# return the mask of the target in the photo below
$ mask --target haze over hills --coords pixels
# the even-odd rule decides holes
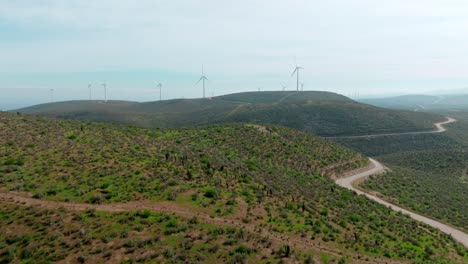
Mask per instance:
[[[143,103],[120,101],[75,101],[44,104],[16,110],[21,113],[102,122],[116,122],[135,125],[142,127],[165,127],[172,128],[192,126],[215,123],[223,123],[242,122],[276,124],[294,128],[311,133],[323,136],[358,135],[374,133],[404,132],[430,130],[434,122],[444,118],[435,114],[417,113],[410,111],[400,111],[385,109],[357,102],[338,94],[327,92],[304,91],[300,92],[290,91],[276,92],[255,92],[231,94],[207,99],[181,99]]]
[[[401,96],[393,97],[370,99],[363,99],[358,101],[376,106],[397,109],[404,109],[418,111],[428,111],[435,112],[444,110],[455,111],[463,111],[468,110],[468,94],[452,94],[448,95],[405,95]]]
[[[8,262],[14,260],[43,262],[58,261],[95,263],[128,260],[150,263],[160,261],[211,262],[218,260],[235,263],[260,262],[266,259],[276,262],[368,263],[401,262],[430,263],[456,263],[465,260],[466,250],[449,236],[340,187],[327,177],[368,165],[368,160],[364,156],[329,141],[284,127],[246,124],[212,125],[189,129],[147,129],[103,123],[95,123],[0,113],[1,134],[0,177],[0,260]],[[14,229],[22,232],[6,232]]]

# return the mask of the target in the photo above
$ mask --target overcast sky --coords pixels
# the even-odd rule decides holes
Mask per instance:
[[[295,89],[295,79],[290,77],[296,62],[305,69],[300,73],[305,90],[326,90],[359,97],[405,93],[420,93],[437,90],[450,90],[468,87],[468,1],[464,0],[303,0],[266,1],[254,0],[175,0],[169,1],[147,0],[54,0],[1,0],[0,5],[0,110],[50,101],[50,89],[54,89],[54,100],[88,99],[88,82],[93,84],[92,99],[102,99],[103,93],[101,83],[107,82],[110,98],[142,101],[157,100],[159,95],[155,86],[157,81],[163,82],[163,98],[192,98],[202,96],[202,87],[194,85],[200,76],[203,63],[208,80],[207,87],[209,95],[258,90],[282,90],[280,83],[284,83]]]

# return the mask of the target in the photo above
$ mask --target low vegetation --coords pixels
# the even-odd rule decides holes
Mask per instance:
[[[319,258],[323,261],[357,262],[368,260],[384,263],[386,259],[407,260],[418,263],[456,263],[467,259],[467,250],[451,238],[436,230],[337,186],[327,176],[364,166],[369,162],[364,156],[323,139],[282,127],[253,125],[217,125],[190,129],[168,130],[151,130],[117,125],[89,123],[0,113],[0,151],[0,191],[25,196],[30,195],[41,201],[81,202],[101,206],[125,205],[125,202],[140,201],[143,210],[156,210],[164,203],[165,208],[184,208],[192,214],[185,219],[162,216],[151,211],[119,213],[97,211],[98,219],[89,219],[84,212],[72,212],[82,217],[69,217],[64,210],[42,211],[36,208],[20,208],[3,206],[0,216],[1,228],[16,230],[11,233],[2,232],[5,242],[0,244],[1,256],[15,259],[44,258],[67,254],[82,261],[91,260],[96,245],[108,247],[115,245],[118,255],[125,251],[119,245],[139,252],[135,244],[149,250],[143,254],[131,253],[118,261],[130,261],[134,257],[156,254],[158,259],[166,258],[178,262],[176,256],[182,255],[191,262],[197,258],[196,242],[186,250],[178,249],[188,237],[201,232],[206,249],[200,261],[209,262],[210,258],[223,258],[228,262],[242,262],[238,258],[278,262],[285,258],[307,261]],[[161,224],[138,221],[123,221],[117,228],[119,234],[127,227],[129,240],[111,237],[109,242],[86,242],[92,244],[82,257],[74,247],[59,247],[43,227],[25,232],[35,238],[22,240],[6,239],[11,235],[23,235],[22,228],[47,219],[54,219],[56,214],[65,227],[71,224],[76,232],[84,224],[93,235],[92,241],[109,232],[117,222],[108,219],[132,218],[164,219]],[[224,235],[207,241],[209,219],[223,219],[236,228],[262,233],[271,241],[281,239],[269,253],[263,250],[269,242],[261,242],[249,236],[239,239],[225,235],[235,231],[222,231]],[[48,249],[34,249],[24,256],[22,252],[35,241],[40,245],[51,243]],[[142,233],[154,234],[161,242],[140,242],[147,239]],[[58,229],[73,246],[79,241],[69,237],[65,229]],[[316,252],[321,247],[336,253],[319,256]],[[47,214],[45,218],[35,219],[20,215],[36,215]],[[135,231],[140,232],[133,238],[131,229],[140,222]],[[177,248],[168,249],[167,244]]]
[[[335,139],[339,143],[368,155],[376,158],[390,168],[391,172],[370,178],[366,183],[361,185],[364,188],[381,193],[388,200],[419,213],[442,221],[468,232],[468,209],[466,201],[468,194],[467,174],[468,162],[468,155],[466,151],[468,144],[468,117],[466,113],[459,112],[453,116],[459,121],[446,126],[449,130],[445,133],[437,134],[405,135],[368,138],[357,138]]]
[[[90,121],[109,122],[115,122],[151,128],[176,128],[217,123],[250,123],[279,125],[301,130],[313,134],[324,136],[357,135],[376,133],[419,131],[429,130],[433,128],[433,123],[443,119],[441,116],[434,114],[384,109],[356,102],[344,96],[328,92],[313,92],[277,91],[275,92],[254,92],[233,94],[205,99],[179,99],[144,103],[113,101],[105,103],[98,101],[74,101],[40,105],[18,110],[23,113],[30,114]]]
[[[59,261],[70,263],[209,263],[216,260],[228,263],[237,263],[279,261],[282,257],[280,253],[282,249],[281,245],[274,244],[267,238],[233,227],[220,227],[202,223],[194,219],[187,219],[173,215],[157,213],[146,211],[119,213],[109,213],[91,210],[75,212],[64,210],[43,210],[38,208],[0,204],[0,263],[51,263]],[[296,251],[289,256],[300,260],[308,257]]]
[[[312,136],[280,127],[265,127],[254,125],[218,125],[196,129],[170,130],[148,130],[131,127],[76,122],[56,119],[46,119],[2,114],[0,120],[4,129],[0,137],[3,151],[0,156],[0,171],[5,174],[0,181],[9,191],[31,192],[38,196],[53,200],[101,203],[122,202],[141,199],[164,200],[190,190],[204,192],[206,187],[214,186],[220,196],[230,197],[228,192],[222,193],[221,188],[232,191],[239,189],[249,189],[249,195],[262,195],[280,192],[296,192],[309,177],[320,177],[320,173],[335,173],[363,166],[368,162],[366,158],[352,151]],[[295,177],[296,181],[290,182],[289,177]]]
[[[468,233],[468,205],[467,201],[468,193],[468,153],[464,151],[439,151],[430,151],[401,153],[385,156],[381,159],[385,164],[389,164],[392,171],[384,175],[373,177],[362,186],[379,192],[400,204],[410,209],[433,217],[458,227]]]
[[[333,139],[335,142],[371,157],[380,157],[393,154],[408,152],[433,151],[441,151],[449,149],[459,149],[462,147],[459,140],[447,136],[447,134],[418,134],[416,135],[407,135],[389,136],[360,138],[341,138]],[[452,127],[455,125],[449,125]]]

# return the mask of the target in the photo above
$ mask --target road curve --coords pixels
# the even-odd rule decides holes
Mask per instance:
[[[359,194],[364,195],[368,198],[376,202],[386,206],[397,212],[401,212],[406,215],[407,215],[416,220],[422,222],[440,230],[441,231],[452,236],[457,241],[461,243],[468,248],[468,234],[461,231],[455,228],[440,222],[421,215],[402,208],[386,201],[374,195],[362,191],[354,187],[353,183],[365,180],[367,178],[372,175],[380,174],[385,172],[385,167],[379,162],[369,157],[370,162],[372,163],[369,169],[362,172],[358,172],[350,176],[336,179],[336,184],[353,191]],[[451,123],[456,122],[456,120],[449,117],[447,121],[434,124],[438,129],[429,133],[440,133],[448,131],[442,126]]]
[[[436,131],[433,131],[433,133],[440,133],[445,132],[448,130],[443,126],[452,123],[457,122],[457,120],[453,118],[449,117],[445,117],[447,118],[447,121],[436,123],[435,124],[435,125],[437,129]]]
[[[453,118],[449,117],[445,117],[448,119],[446,121],[435,123],[436,130],[429,131],[409,132],[396,133],[376,134],[361,135],[353,136],[344,136],[328,137],[324,137],[330,139],[352,138],[372,138],[386,136],[390,136],[411,135],[427,134],[442,133],[447,131],[447,129],[443,126],[452,123],[457,122],[457,120]]]

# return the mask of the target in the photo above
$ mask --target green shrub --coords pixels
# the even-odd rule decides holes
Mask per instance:
[[[209,187],[205,189],[204,196],[208,198],[217,198],[218,194],[218,192],[215,188]]]
[[[255,250],[245,245],[241,245],[237,247],[234,250],[235,253],[238,253],[244,255],[249,255],[255,252]]]

